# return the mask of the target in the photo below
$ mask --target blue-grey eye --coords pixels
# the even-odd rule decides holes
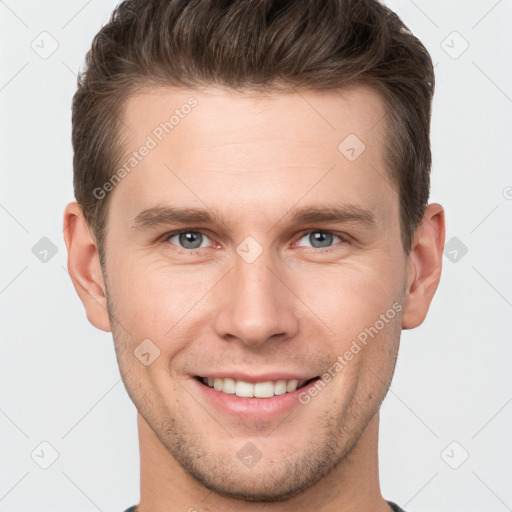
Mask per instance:
[[[178,243],[174,244],[186,249],[196,249],[204,247],[203,242],[206,240],[208,240],[207,237],[200,232],[196,231],[183,231],[181,232],[169,237],[168,240],[171,244],[173,239],[177,238]]]
[[[313,248],[319,249],[329,247],[334,243],[335,237],[341,241],[341,238],[333,233],[321,231],[314,231],[304,235],[300,240],[306,238]]]

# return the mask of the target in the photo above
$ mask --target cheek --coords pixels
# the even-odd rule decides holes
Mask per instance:
[[[115,345],[120,367],[124,373],[126,385],[132,392],[136,403],[146,400],[151,400],[154,406],[161,401],[161,395],[174,396],[176,383],[169,377],[173,360],[188,346],[189,341],[184,334],[183,328],[186,324],[187,312],[198,299],[189,287],[182,292],[182,283],[178,274],[148,266],[135,265],[131,266],[126,263],[117,267],[110,282],[109,291],[113,303],[115,316],[121,326],[114,331]],[[147,410],[147,405],[140,403],[142,410]]]
[[[175,365],[180,365],[194,341],[201,338],[201,331],[204,327],[204,322],[199,322],[198,317],[207,303],[207,293],[215,281],[211,271],[208,275],[198,270],[185,272],[179,267],[173,267],[168,262],[154,264],[119,265],[109,288],[114,304],[115,314],[124,329],[116,329],[115,338],[116,349],[126,371],[130,373],[132,382],[153,382],[152,387],[167,389],[175,385],[173,379],[168,379]],[[136,356],[148,352],[153,361],[147,368]]]
[[[302,278],[295,281],[300,284],[297,294],[311,310],[321,318],[339,340],[346,340],[357,335],[361,330],[374,324],[379,318],[381,314],[385,314],[401,296],[401,278],[392,265],[386,264],[385,259],[376,262],[374,259],[367,263],[345,263],[316,270],[315,275],[307,279]]]
[[[132,264],[128,261],[116,267],[111,283],[110,291],[115,302],[116,313],[119,319],[130,333],[135,337],[144,337],[161,339],[181,321],[205,293],[202,289],[204,287],[198,273],[194,276],[185,274],[178,268],[171,268],[170,264],[162,265],[154,265],[150,263],[143,266],[139,263]]]
[[[342,378],[335,379],[341,397],[353,392],[358,387],[359,399],[364,395],[374,393],[376,398],[381,397],[380,390],[385,388],[393,371],[399,340],[401,326],[400,279],[397,268],[384,258],[379,260],[373,259],[365,265],[345,264],[317,274],[314,279],[302,281],[301,290],[298,295],[307,298],[309,308],[319,317],[326,326],[325,348],[330,354],[331,363],[330,371]]]

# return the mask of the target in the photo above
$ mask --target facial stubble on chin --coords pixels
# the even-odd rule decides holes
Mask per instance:
[[[236,453],[249,441],[245,439],[233,443],[232,452],[210,453],[207,447],[212,445],[212,439],[205,439],[191,427],[186,416],[179,414],[169,414],[167,422],[152,417],[154,412],[144,406],[143,411],[139,411],[166,450],[188,475],[192,476],[199,484],[221,496],[252,502],[278,502],[290,499],[300,494],[318,482],[349,456],[364,430],[366,424],[358,424],[352,433],[347,436],[342,435],[342,426],[349,411],[348,405],[339,419],[328,413],[322,421],[317,422],[308,447],[291,457],[276,461],[266,460],[265,449],[262,449],[262,457],[251,469],[245,468]],[[221,425],[211,430],[224,431]],[[251,442],[258,445],[257,437],[253,437]]]
[[[396,363],[396,352],[390,378],[381,400],[370,411],[366,403],[355,403],[357,385],[353,387],[351,395],[344,398],[344,405],[337,417],[332,414],[332,408],[318,421],[308,446],[301,453],[277,462],[265,461],[265,455],[248,471],[237,457],[237,451],[247,442],[242,440],[237,448],[233,447],[233,453],[212,454],[207,448],[212,440],[203,439],[199,432],[195,431],[185,416],[178,410],[158,418],[158,396],[151,396],[150,390],[139,394],[145,398],[140,401],[138,391],[143,391],[139,383],[130,383],[130,372],[123,372],[123,359],[130,357],[133,351],[133,344],[129,334],[118,322],[113,298],[108,289],[105,275],[107,308],[123,380],[128,393],[139,412],[167,452],[182,469],[198,483],[218,495],[248,502],[281,502],[294,498],[316,484],[349,457],[369,423],[377,412],[388,390]],[[350,418],[356,418],[351,430],[346,430]],[[173,401],[176,410],[180,403],[178,399]],[[219,423],[218,429],[227,432]],[[399,332],[390,336],[401,336]]]

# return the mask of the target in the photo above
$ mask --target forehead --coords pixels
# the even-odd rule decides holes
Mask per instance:
[[[224,89],[212,89],[198,90],[164,87],[144,89],[126,99],[123,120],[125,138],[133,147],[146,136],[151,135],[160,142],[172,145],[173,139],[193,135],[196,142],[214,149],[218,145],[226,145],[230,143],[254,144],[259,139],[267,139],[267,142],[286,139],[295,144],[305,141],[316,145],[323,144],[331,148],[345,135],[355,134],[364,142],[374,143],[384,132],[386,109],[381,97],[372,89],[366,86],[354,86],[337,92],[323,91],[299,91],[283,93],[272,91],[266,93],[235,91]]]
[[[115,189],[113,201],[131,216],[144,208],[171,202],[200,206],[213,203],[217,206],[237,208],[238,213],[264,205],[282,214],[281,210],[297,202],[360,203],[373,207],[377,215],[386,215],[386,202],[396,202],[396,192],[390,184],[384,160],[386,124],[386,109],[378,94],[366,87],[355,87],[338,92],[301,91],[269,94],[241,92],[222,89],[191,90],[161,87],[146,90],[130,97],[125,104],[124,123],[125,156],[120,165],[126,168],[125,176]]]

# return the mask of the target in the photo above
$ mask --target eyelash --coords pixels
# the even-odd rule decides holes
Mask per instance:
[[[341,239],[341,243],[350,245],[351,241],[348,235],[332,231],[317,229],[310,229],[300,233],[298,240],[302,239],[306,234],[316,233],[331,234]],[[161,242],[164,244],[168,244],[169,239],[177,235],[184,233],[198,233],[209,238],[208,234],[199,229],[186,229],[184,230],[180,230],[167,233],[161,237]],[[194,254],[199,252],[203,249],[207,249],[205,247],[196,249],[185,249],[173,244],[169,245],[174,245],[179,253],[183,253]],[[336,243],[332,246],[327,248],[309,248],[313,252],[329,253],[336,248]]]

